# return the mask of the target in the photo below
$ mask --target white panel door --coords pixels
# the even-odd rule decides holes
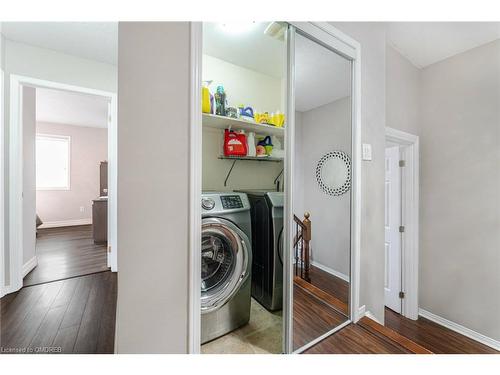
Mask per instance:
[[[385,295],[385,305],[396,312],[401,313],[402,302],[398,295],[401,290],[401,234],[398,229],[401,224],[401,173],[399,165],[399,147],[386,148],[385,163],[385,277],[384,281]]]

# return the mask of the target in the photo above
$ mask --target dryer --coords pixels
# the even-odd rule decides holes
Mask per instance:
[[[252,297],[261,303],[267,309],[273,311],[282,309],[283,289],[283,207],[284,196],[283,192],[270,191],[264,190],[246,190],[242,192],[247,194],[251,207],[252,229],[252,249],[253,255],[252,278]]]
[[[250,204],[245,193],[202,193],[202,235],[201,258],[201,344],[217,338],[247,323],[250,318],[251,296],[251,272],[252,258],[251,231]]]

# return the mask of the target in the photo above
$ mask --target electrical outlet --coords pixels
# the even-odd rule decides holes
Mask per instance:
[[[85,211],[85,207],[84,206],[80,206],[80,212],[84,213],[83,212]]]

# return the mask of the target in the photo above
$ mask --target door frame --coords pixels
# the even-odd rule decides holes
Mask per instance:
[[[111,103],[111,119],[108,119],[108,164],[109,168],[108,179],[108,264],[113,272],[117,272],[117,130],[117,94],[110,92],[35,78],[11,74],[10,81],[9,162],[9,224],[10,283],[6,288],[6,294],[19,290],[23,284],[23,218],[23,151],[22,102],[22,87],[47,88],[106,97]]]
[[[413,320],[418,319],[418,284],[419,250],[419,137],[415,135],[389,127],[385,127],[385,138],[386,142],[399,145],[400,149],[401,160],[405,160],[405,165],[401,170],[401,225],[405,227],[402,234],[401,247],[401,280],[402,290],[405,294],[402,305],[402,311],[401,315]]]
[[[201,272],[201,228],[202,152],[202,116],[200,111],[202,66],[202,22],[190,22],[190,125],[189,132],[190,146],[189,213],[189,307],[187,352],[192,353],[200,353],[201,322],[200,301],[201,280],[199,276]],[[297,353],[306,349],[350,323],[359,321],[360,249],[361,202],[361,47],[359,43],[327,22],[291,22],[289,25],[334,50],[352,61],[352,158],[351,243],[351,279],[350,302],[350,319],[344,324],[330,331],[302,348]],[[286,114],[288,119],[285,134],[286,156],[284,178],[287,193],[283,210],[289,219],[284,221],[285,249],[289,249],[289,256],[285,258],[284,273],[285,284],[283,309],[284,323],[284,353],[293,353],[292,311],[293,297],[293,285],[292,254],[290,250],[292,242],[292,207],[293,197],[292,184],[293,180],[294,130],[294,99],[292,74],[294,65],[290,58],[291,51],[287,48],[288,57],[291,64],[287,70]],[[286,41],[289,47],[291,42],[287,37]]]

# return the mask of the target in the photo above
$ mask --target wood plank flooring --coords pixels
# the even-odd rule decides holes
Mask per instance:
[[[85,225],[81,226],[76,226],[56,228],[39,229],[36,241],[36,250],[38,265],[23,279],[23,285],[27,286],[89,274],[108,270],[107,263],[107,250],[106,245],[98,245],[93,242],[91,225]]]
[[[385,310],[385,325],[389,328],[408,338],[435,353],[444,354],[482,354],[493,353],[500,354],[500,352],[449,329],[422,317],[415,320],[408,319],[387,308]]]
[[[0,321],[0,353],[35,353],[39,352],[68,353],[114,353],[114,341],[117,287],[117,275],[108,271],[105,272],[27,287],[0,299],[1,310]]]
[[[293,324],[293,348],[297,349],[346,321],[347,317],[336,309],[307,290],[298,284],[294,283]]]
[[[315,345],[304,352],[306,354],[410,354],[410,351],[396,344],[383,339],[372,334],[360,326],[355,324],[351,324],[344,328]]]
[[[349,297],[349,283],[342,279],[311,265],[309,274],[311,279],[310,283],[320,289],[341,301],[346,305],[348,305]]]

